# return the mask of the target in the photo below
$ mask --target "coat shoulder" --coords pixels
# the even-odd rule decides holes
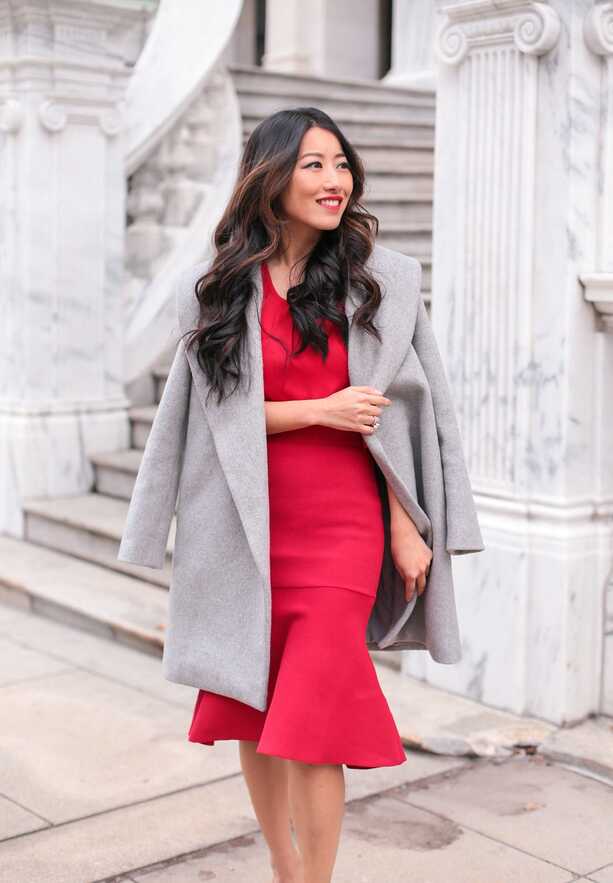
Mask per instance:
[[[384,269],[390,269],[394,268],[405,271],[410,270],[414,272],[421,269],[421,262],[416,258],[412,256],[394,249],[375,243],[369,259],[373,266]]]
[[[397,303],[401,302],[404,309],[408,309],[415,316],[421,299],[422,264],[417,258],[386,247],[376,243],[367,262],[369,267],[383,284],[385,294]]]

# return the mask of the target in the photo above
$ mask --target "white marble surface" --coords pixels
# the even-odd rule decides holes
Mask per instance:
[[[383,24],[381,5],[375,0],[321,0],[314,4],[306,5],[300,0],[267,0],[265,46],[262,66],[270,70],[335,78],[378,79],[381,74],[381,31]]]
[[[25,2],[0,0],[0,12],[7,24],[0,53],[0,103],[13,102],[0,118],[0,188],[7,198],[0,209],[0,287],[3,297],[2,345],[0,349],[0,484],[3,488],[0,531],[21,534],[21,500],[26,497],[80,492],[92,486],[88,454],[127,441],[121,335],[123,308],[120,284],[123,270],[125,190],[122,99],[130,69],[127,64],[139,43],[145,17],[142,4],[97,3],[95,17],[88,2],[39,7]],[[36,77],[32,76],[32,58],[36,59]]]
[[[160,0],[149,38],[140,56],[126,93],[127,117],[126,160],[129,173],[141,164],[164,133],[169,131],[201,90],[221,51],[230,38],[241,10],[242,0],[228,0],[217,5],[213,15],[210,5],[197,0]]]
[[[604,641],[604,662],[602,702],[601,709],[602,713],[613,717],[613,632],[606,635]]]
[[[128,312],[123,342],[124,349],[123,378],[126,384],[134,383],[168,350],[174,350],[179,337],[173,284],[179,271],[207,258],[212,252],[212,235],[230,197],[236,177],[242,146],[242,122],[237,98],[231,78],[223,68],[217,68],[204,88],[200,100],[208,112],[208,122],[201,128],[209,138],[211,153],[210,169],[181,169],[185,184],[202,190],[194,212],[189,213],[183,226],[160,223],[159,229],[170,245],[155,261],[150,261],[147,270],[149,278],[141,280],[141,289]],[[180,177],[169,163],[166,169],[151,176],[150,189],[161,192]],[[134,282],[128,275],[124,287],[124,300]],[[181,129],[190,108],[179,121],[175,129]],[[192,145],[192,153],[198,153],[198,145]],[[131,226],[128,230],[128,245],[133,230]],[[146,253],[139,262],[146,266]],[[129,249],[132,256],[135,249]]]
[[[427,679],[505,709],[534,714],[556,723],[574,721],[599,707],[602,672],[603,596],[611,560],[613,496],[610,442],[613,433],[611,399],[613,337],[598,330],[593,306],[584,299],[579,273],[597,269],[601,171],[598,150],[604,135],[600,88],[603,61],[586,46],[583,27],[593,4],[587,0],[537,3],[458,2],[446,8],[438,38],[432,320],[446,359],[487,548],[473,563],[454,561],[465,658],[455,671],[427,670]]]
[[[435,68],[433,52],[434,33],[437,20],[434,0],[392,0],[391,68],[382,80],[388,84],[417,89],[431,90],[436,88]]]

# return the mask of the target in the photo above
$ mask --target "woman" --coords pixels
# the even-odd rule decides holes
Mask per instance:
[[[188,739],[212,746],[217,739],[238,739],[242,770],[270,853],[275,882],[331,880],[345,803],[343,766],[366,768],[404,763],[405,752],[369,655],[367,642],[377,601],[393,624],[387,646],[428,648],[440,662],[458,658],[453,600],[441,605],[440,587],[451,581],[443,561],[435,600],[444,633],[442,644],[427,638],[428,613],[418,605],[414,632],[402,632],[417,600],[424,594],[438,541],[438,556],[482,549],[460,445],[435,347],[430,338],[418,296],[409,320],[398,302],[381,309],[383,291],[369,264],[373,250],[388,252],[387,288],[417,262],[373,245],[378,221],[361,206],[365,174],[358,156],[331,118],[313,107],[275,113],[255,128],[246,145],[235,190],[215,233],[215,255],[178,311],[191,333],[175,358],[142,461],[119,554],[120,560],[162,567],[161,540],[168,528],[169,504],[180,480],[169,616],[167,678],[199,686]],[[388,381],[396,377],[404,408],[425,379],[417,354],[434,382],[430,399],[419,391],[410,430],[421,475],[408,477],[413,466],[407,419],[396,413],[400,435],[389,436],[390,449],[402,447],[402,481],[385,456],[376,464],[369,449],[394,400],[372,383],[350,384],[351,352]],[[256,560],[262,558],[262,536],[269,538],[269,635],[266,702],[251,700],[249,661],[259,652],[249,646],[251,617],[260,617],[252,582],[233,566],[244,552],[243,529]],[[261,459],[239,464],[230,452],[230,441],[240,442],[243,458],[257,450],[259,426],[253,401],[246,397],[233,407],[226,404],[246,377],[262,393],[266,435],[265,490],[268,500],[266,525],[252,513],[263,502],[242,483],[259,482]],[[243,595],[231,621],[223,617],[231,595],[216,599],[196,578],[217,589],[223,580],[214,558],[213,535],[224,550],[225,581]],[[203,528],[199,522],[205,491],[220,498],[230,487],[237,512],[224,503]],[[362,295],[351,326],[373,343],[359,343],[353,330],[354,349],[348,352],[347,290]],[[241,675],[217,668],[214,660],[237,635],[244,638],[244,653],[226,657]],[[197,545],[205,529],[210,541],[205,576],[183,550]],[[381,601],[382,575],[391,562],[402,589]],[[199,662],[174,663],[182,637],[183,645],[201,642]],[[433,495],[427,473],[440,472],[444,463],[450,481]],[[187,608],[177,587],[189,578],[199,600]],[[433,500],[427,515],[415,498]],[[448,441],[441,452],[432,444],[439,436]],[[155,466],[172,476],[164,486]],[[467,529],[454,527],[460,512]],[[243,441],[254,430],[252,448]],[[400,368],[407,366],[410,390]],[[260,313],[254,313],[253,285]],[[408,325],[415,329],[411,348]]]

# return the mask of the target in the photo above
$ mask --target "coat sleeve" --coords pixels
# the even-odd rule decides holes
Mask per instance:
[[[417,316],[412,343],[425,373],[432,396],[443,475],[446,521],[446,549],[449,554],[455,555],[481,551],[485,549],[480,529],[460,433],[452,398],[443,363],[428,313],[421,294],[421,264],[417,261],[419,267],[417,289]]]
[[[171,521],[175,511],[184,450],[190,398],[191,374],[183,340],[179,340],[166,383],[147,440],[133,490],[117,558],[122,561],[158,569],[163,569]]]

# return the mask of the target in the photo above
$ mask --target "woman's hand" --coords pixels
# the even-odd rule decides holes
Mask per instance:
[[[364,435],[371,434],[375,431],[372,424],[374,416],[380,416],[383,408],[391,404],[391,400],[387,398],[378,390],[370,386],[349,386],[317,401],[317,424],[341,430],[357,432]]]
[[[424,592],[432,558],[432,552],[429,546],[425,543],[412,521],[408,517],[402,523],[391,524],[391,553],[394,564],[405,584],[405,601],[411,601],[415,592],[420,596]]]

